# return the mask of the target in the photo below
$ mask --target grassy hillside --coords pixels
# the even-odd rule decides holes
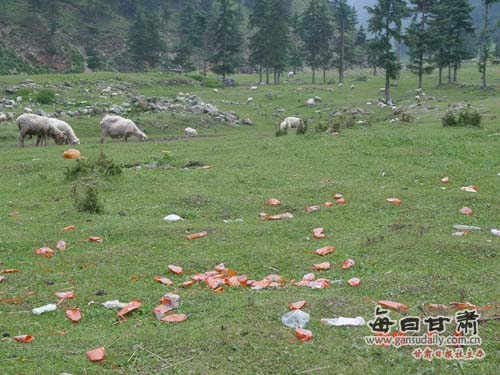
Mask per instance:
[[[0,269],[18,269],[19,273],[0,273],[7,278],[0,284],[0,374],[265,374],[496,374],[500,365],[498,339],[500,237],[491,236],[488,229],[499,228],[499,106],[500,68],[491,68],[492,87],[487,93],[477,88],[477,69],[471,65],[461,71],[462,86],[433,89],[436,77],[425,77],[426,98],[421,105],[407,110],[415,119],[411,124],[395,120],[391,110],[367,103],[375,103],[384,80],[359,71],[347,77],[345,87],[312,85],[299,82],[250,89],[257,76],[235,76],[238,86],[215,92],[179,76],[110,73],[32,76],[36,88],[51,87],[59,93],[55,104],[41,107],[49,112],[69,101],[80,107],[97,102],[120,103],[131,100],[126,96],[100,99],[101,87],[126,85],[137,95],[174,98],[181,92],[195,94],[220,108],[252,119],[254,126],[236,125],[209,120],[207,116],[178,111],[130,115],[154,141],[146,143],[113,141],[100,146],[99,116],[65,117],[83,142],[77,147],[87,161],[102,152],[124,168],[120,176],[97,177],[103,212],[95,215],[77,211],[73,205],[71,186],[83,184],[85,180],[65,178],[65,171],[77,162],[61,157],[68,146],[33,147],[34,139],[18,149],[14,122],[0,124],[0,151],[2,155]],[[368,327],[331,327],[320,323],[322,318],[361,316],[373,321],[375,304],[380,300],[398,301],[410,307],[407,316],[454,316],[455,310],[429,310],[428,303],[468,302],[483,307],[479,331],[486,356],[483,360],[414,360],[411,354],[414,347],[390,348],[365,346],[364,336],[371,334]],[[261,290],[227,286],[218,294],[202,283],[187,287],[179,286],[194,273],[211,270],[220,263],[254,281],[276,273],[286,280],[280,287]],[[281,321],[290,303],[306,299],[313,340],[302,344]],[[440,121],[449,104],[467,103],[483,114],[483,127],[444,128]],[[156,320],[152,311],[164,293],[177,292],[182,300],[178,312],[189,314],[186,322],[169,324]],[[314,289],[292,286],[321,261],[338,264],[351,257],[356,264],[346,271],[337,266],[313,273],[332,282],[328,289]],[[341,129],[339,136],[315,131],[335,113],[358,108],[364,112],[355,119],[366,122]],[[405,71],[398,86],[391,89],[396,104],[407,107],[414,104],[416,78]],[[299,115],[308,120],[310,133],[275,137],[276,126],[286,116]],[[115,311],[104,308],[100,303],[117,299],[123,302],[139,299],[143,305],[120,322]],[[31,308],[58,302],[54,292],[74,291],[74,298],[59,303],[58,310],[38,316],[31,314]],[[348,203],[306,213],[304,207],[332,201],[335,193],[342,193]],[[44,245],[53,248],[63,238],[68,246],[50,259],[33,252]],[[90,363],[84,353],[104,345],[107,357],[100,363]],[[80,307],[83,319],[77,325],[65,318],[66,307]],[[464,236],[452,236],[454,223],[482,227]],[[271,214],[291,212],[294,219],[273,221],[259,219],[260,212]],[[336,246],[337,251],[322,258],[312,253],[315,249],[329,245]],[[1,76],[0,89],[21,83],[19,77]],[[185,274],[179,277],[166,271],[169,264],[184,266]],[[13,335],[32,334],[35,340],[26,344],[13,341]],[[163,286],[152,279],[159,274],[172,279],[174,286]],[[186,220],[167,224],[162,217],[175,212]],[[319,95],[323,100],[314,107],[304,107],[305,99]],[[325,227],[326,239],[312,239],[312,229]],[[199,137],[184,137],[186,125],[198,129]],[[266,198],[280,198],[281,207],[264,206]],[[185,235],[207,230],[205,238],[187,240]],[[362,279],[357,289],[346,283],[352,276]],[[478,185],[477,194],[459,190],[466,185]],[[191,161],[210,166],[210,170],[185,166]],[[385,202],[390,196],[402,199],[400,207]],[[86,241],[89,236],[103,236],[103,244]],[[474,210],[470,217],[458,212],[464,205]],[[168,162],[156,168],[147,166],[158,159]],[[404,314],[391,310],[390,318],[400,320]],[[361,73],[368,75],[368,81],[354,81]],[[62,232],[67,225],[75,225],[75,231]],[[449,175],[448,185],[439,181]],[[310,81],[304,74],[297,79]]]

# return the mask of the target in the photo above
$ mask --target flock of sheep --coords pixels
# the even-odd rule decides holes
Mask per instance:
[[[52,138],[58,144],[69,144],[73,145],[80,144],[80,141],[69,124],[61,120],[27,113],[18,117],[16,121],[19,131],[18,139],[20,147],[24,147],[24,141],[27,136],[31,137],[36,135],[37,139],[36,146],[47,146],[47,138]],[[123,138],[126,142],[129,136],[135,136],[142,141],[148,141],[148,137],[140,130],[132,120],[123,118],[115,115],[107,115],[101,120],[100,125],[102,132],[101,143],[105,143],[106,135],[114,139]]]

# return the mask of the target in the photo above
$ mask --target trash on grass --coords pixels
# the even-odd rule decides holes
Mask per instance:
[[[336,250],[335,246],[327,246],[314,250],[315,254],[322,256],[329,254],[335,251]]]
[[[358,278],[355,277],[350,279],[347,282],[350,286],[355,287],[359,286],[361,282],[362,281]]]
[[[295,335],[301,342],[306,342],[312,340],[313,336],[311,331],[309,330],[304,329],[300,328],[296,328]]]
[[[169,221],[167,222],[174,221],[183,221],[184,219],[178,215],[174,214],[171,214],[166,216],[162,219],[165,221]]]
[[[54,311],[57,309],[57,305],[55,304],[47,304],[47,305],[32,309],[32,313],[36,315],[40,315],[44,313]]]
[[[473,213],[472,209],[471,209],[468,207],[464,207],[460,209],[460,213],[464,214],[465,215],[472,215]]]
[[[289,305],[289,309],[293,311],[294,310],[299,310],[303,307],[305,306],[306,302],[305,300],[300,300],[302,301],[299,301],[292,303]]]
[[[33,336],[29,335],[18,335],[13,337],[14,340],[21,343],[28,343],[32,341],[33,340]]]
[[[35,254],[40,255],[42,255],[49,258],[53,256],[54,256],[55,253],[54,250],[48,247],[44,246],[35,250]]]
[[[362,326],[366,325],[366,323],[363,317],[357,316],[359,317],[351,318],[340,317],[336,318],[325,318],[321,319],[321,322],[327,325],[338,326]]]
[[[80,322],[82,318],[80,309],[77,307],[75,308],[67,308],[66,311],[66,317],[73,322],[76,323]]]
[[[286,314],[282,317],[282,323],[286,326],[293,328],[303,328],[306,326],[310,319],[310,315],[307,313],[299,309],[298,309],[291,311]]]
[[[456,225],[453,225],[453,228],[457,230],[465,230],[469,231],[474,230],[481,230],[481,228],[480,227],[465,225],[454,224]]]
[[[112,301],[107,301],[101,304],[106,308],[109,309],[123,308],[127,305],[127,303],[123,303],[118,300],[110,300]]]
[[[86,355],[88,359],[92,362],[99,362],[103,360],[105,356],[105,349],[104,347],[100,347],[86,352]]]

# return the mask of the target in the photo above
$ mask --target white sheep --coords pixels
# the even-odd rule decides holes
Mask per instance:
[[[139,130],[135,123],[132,120],[123,118],[119,116],[113,115],[107,115],[101,120],[100,125],[102,132],[101,143],[105,143],[105,138],[108,134],[112,139],[120,138],[124,138],[126,143],[129,136],[136,136],[139,140],[144,141],[148,141],[148,137],[143,132]]]
[[[297,128],[300,126],[304,127],[304,122],[301,118],[297,117],[287,117],[281,122],[280,127],[280,131],[286,131],[290,128]]]
[[[245,103],[249,104],[253,103],[254,100],[253,97],[249,97],[248,99],[247,97],[247,102]]]
[[[314,106],[316,104],[314,99],[312,98],[310,98],[306,100],[305,103],[306,106]]]
[[[185,135],[190,135],[194,136],[199,134],[198,133],[196,129],[189,127],[185,128],[184,131]]]
[[[5,113],[0,112],[0,122],[2,122],[7,121],[8,117],[7,119],[7,115],[3,114]]]
[[[287,76],[288,80],[289,80],[293,79],[295,75],[293,71],[289,71],[291,72],[288,72]]]
[[[52,125],[51,125],[48,117],[40,116],[32,114],[23,114],[16,119],[19,131],[18,138],[20,147],[24,147],[24,141],[27,136],[37,136],[36,146],[47,146],[47,137],[53,138],[58,143],[64,142],[65,138],[64,133],[59,130]]]
[[[419,104],[421,103],[421,97],[418,95],[416,95],[415,98],[416,103]]]
[[[379,88],[378,92],[381,93],[385,93],[385,87],[381,87],[383,88]]]
[[[338,83],[338,87],[343,87],[343,83]]]
[[[351,90],[355,88],[355,86],[353,83],[350,87]]]
[[[49,123],[54,127],[65,134],[65,139],[64,143],[67,144],[76,145],[80,144],[80,140],[79,139],[74,132],[71,126],[67,123],[61,120],[53,118],[49,118]]]

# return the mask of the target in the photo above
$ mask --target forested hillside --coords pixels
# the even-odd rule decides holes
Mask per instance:
[[[0,74],[56,72],[82,72],[86,70],[104,70],[131,71],[155,68],[187,70],[206,67],[208,56],[204,56],[211,41],[211,28],[215,17],[213,11],[217,1],[211,0],[0,0]],[[260,0],[233,0],[236,16],[242,35],[242,60],[237,67],[243,70],[251,68],[247,61],[250,56],[250,37],[254,31],[250,27],[250,16]],[[374,0],[351,0],[347,3],[356,9],[358,25],[364,25],[366,30],[368,14],[364,6],[375,4]],[[290,15],[301,14],[309,4],[309,0],[283,0]],[[470,0],[476,8],[472,13],[476,26],[481,26],[483,12],[480,0]],[[500,4],[492,5],[490,14],[496,25],[500,11]],[[134,54],[134,45],[138,49],[143,48],[145,56],[140,62]],[[474,46],[478,35],[470,38],[470,44]],[[331,5],[339,2],[332,0]],[[198,30],[192,27],[197,24]]]

